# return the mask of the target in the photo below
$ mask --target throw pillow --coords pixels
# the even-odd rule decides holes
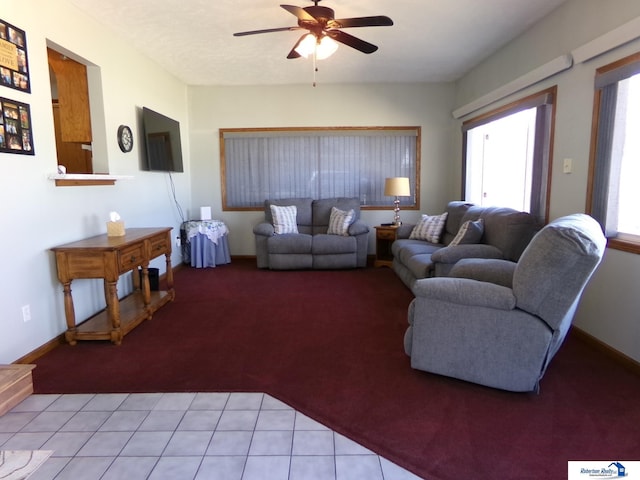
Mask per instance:
[[[330,217],[327,234],[348,236],[348,229],[355,217],[355,212],[352,208],[347,212],[332,206]]]
[[[296,221],[297,219],[297,208],[295,205],[289,206],[283,206],[271,205],[270,207],[273,220],[275,234],[297,234],[298,230]]]
[[[421,219],[412,231],[409,238],[414,239],[425,240],[432,243],[439,243],[440,237],[445,225],[446,220],[448,213],[446,212],[440,215],[432,216],[423,214]]]
[[[449,246],[453,246],[461,244],[475,244],[479,242],[482,236],[484,229],[482,218],[475,221],[465,221],[461,226],[455,237],[449,244]]]

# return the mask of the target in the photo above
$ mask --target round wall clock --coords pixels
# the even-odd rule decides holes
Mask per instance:
[[[129,126],[124,125],[120,125],[117,132],[118,144],[122,152],[130,152],[133,147],[133,135],[131,130]]]

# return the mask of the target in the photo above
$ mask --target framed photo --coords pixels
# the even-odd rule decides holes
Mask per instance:
[[[31,92],[28,64],[27,52],[26,35],[24,31],[0,19],[0,85],[5,86],[29,93]]]
[[[27,104],[0,97],[0,152],[34,155],[33,139],[30,110],[29,105]]]

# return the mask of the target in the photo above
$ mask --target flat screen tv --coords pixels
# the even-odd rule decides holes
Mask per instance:
[[[180,126],[179,122],[143,106],[143,116],[142,114],[146,151],[146,164],[143,164],[143,169],[149,171],[184,172],[183,166],[180,131]]]

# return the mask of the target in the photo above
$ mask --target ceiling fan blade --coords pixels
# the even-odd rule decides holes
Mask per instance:
[[[301,7],[290,5],[279,5],[284,9],[291,13],[295,16],[300,20],[306,22],[310,22],[317,23],[316,18],[311,15]]]
[[[372,53],[378,50],[377,46],[360,39],[344,32],[340,30],[330,30],[325,33],[335,40],[362,52],[368,54]]]
[[[301,56],[296,50],[296,49],[306,36],[308,34],[303,34],[298,40],[295,44],[292,49],[289,53],[286,58],[289,59],[293,59],[301,57]]]
[[[338,19],[328,22],[328,26],[331,28],[346,28],[359,27],[382,26],[391,26],[395,23],[388,16],[370,16],[368,17],[363,17]]]
[[[252,31],[238,32],[233,34],[233,36],[244,36],[257,34],[277,32],[286,31],[290,31],[299,30],[302,28],[298,26],[293,26],[291,27],[285,27],[266,29]]]

